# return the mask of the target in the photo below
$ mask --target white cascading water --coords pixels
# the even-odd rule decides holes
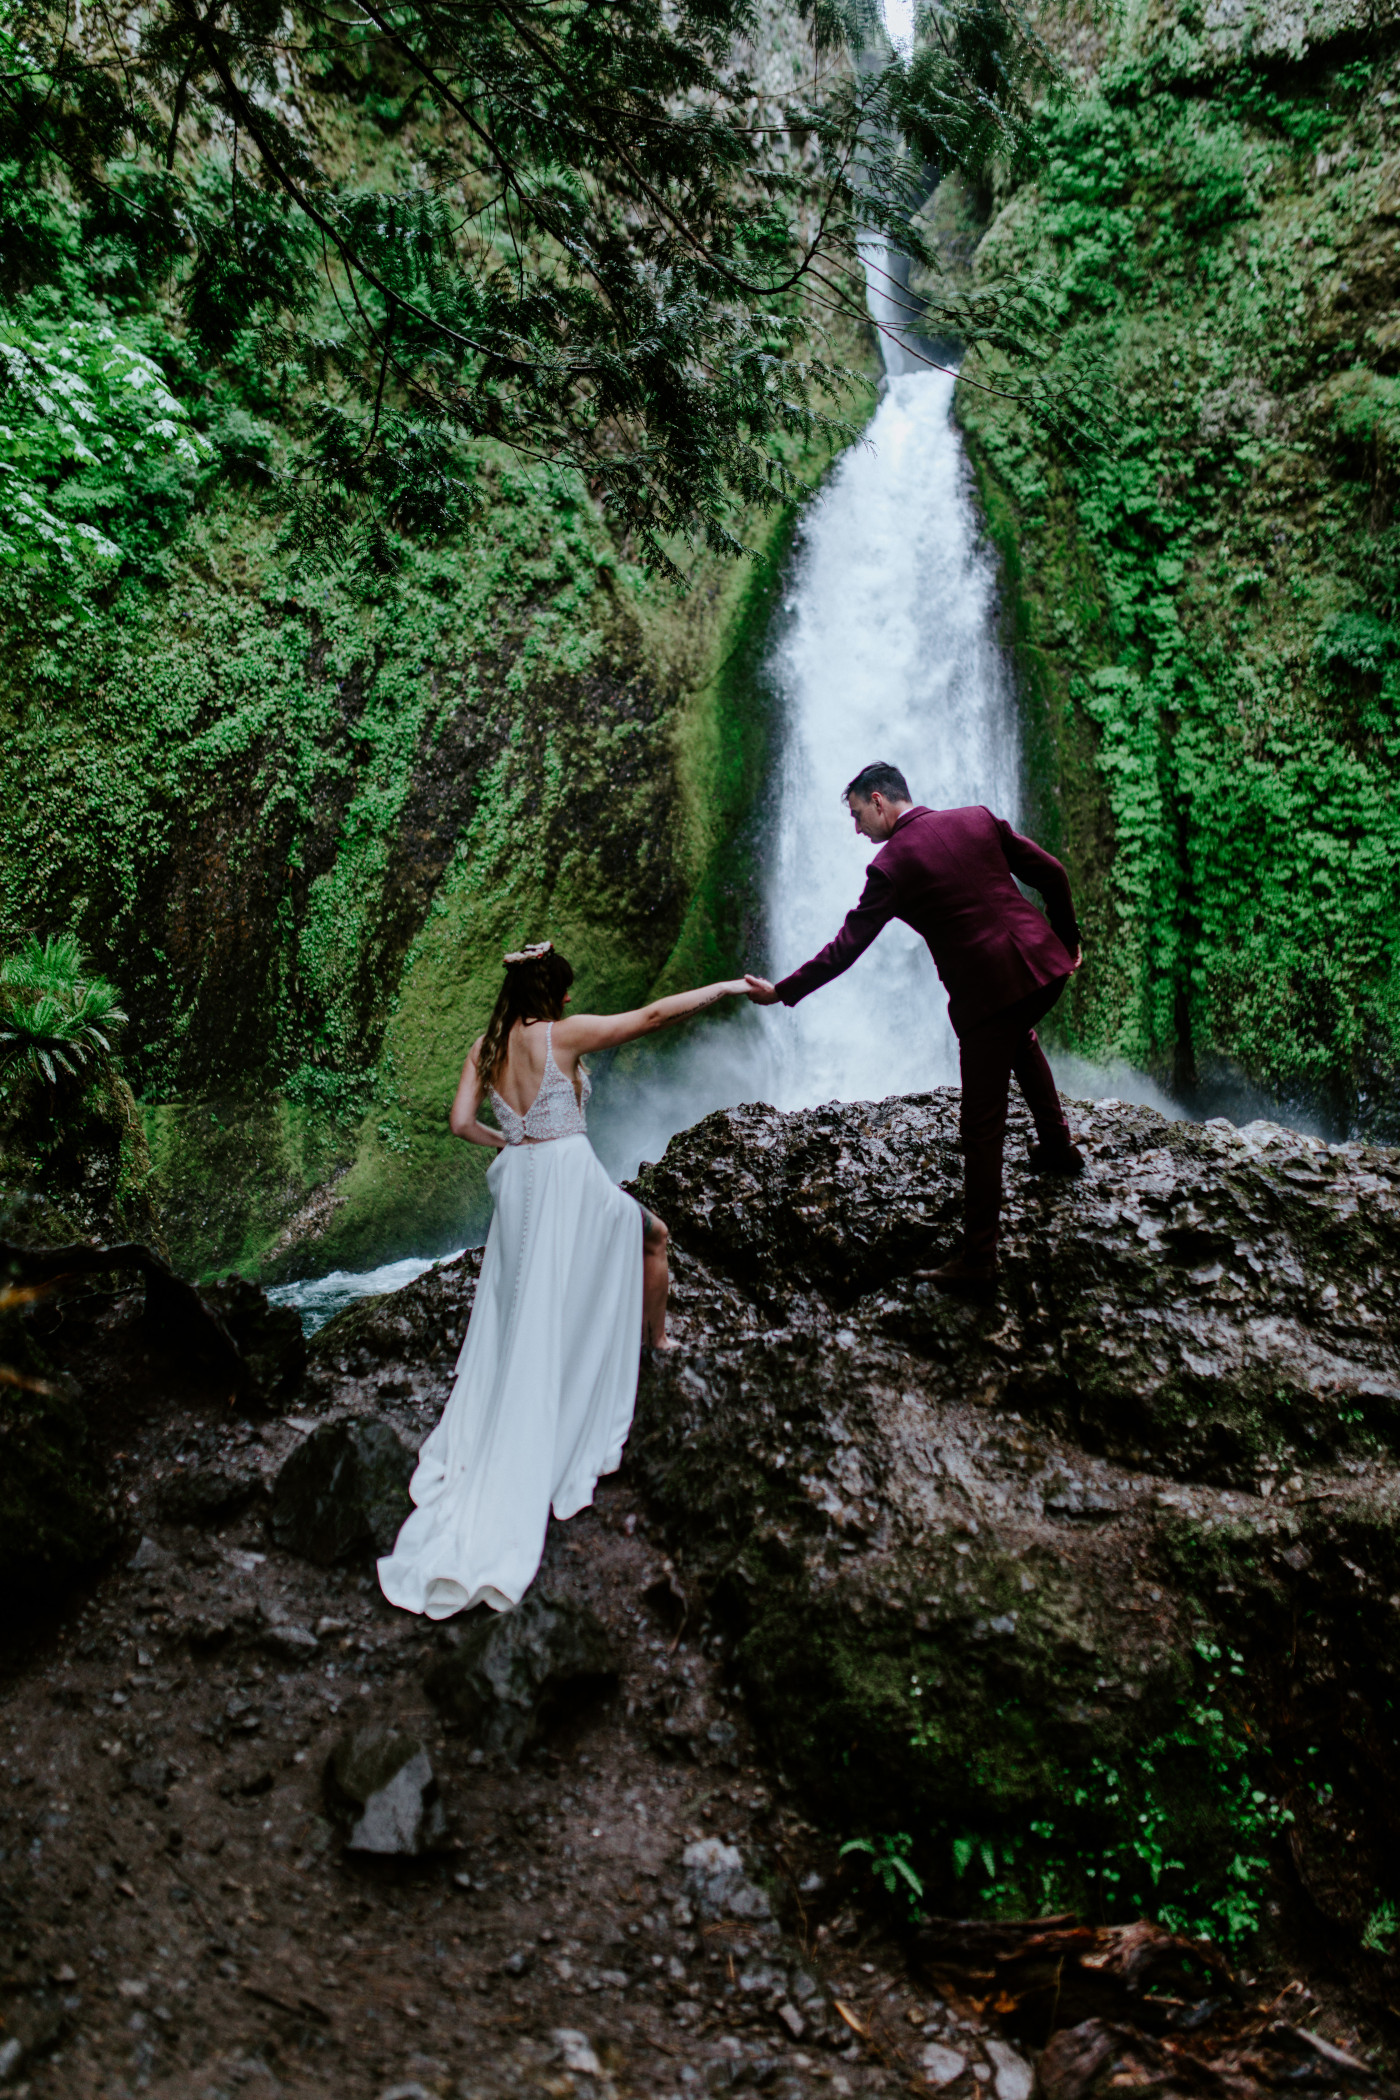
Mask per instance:
[[[902,768],[916,801],[947,808],[983,802],[1015,823],[1019,811],[1020,743],[1015,693],[996,633],[996,566],[979,533],[968,466],[952,415],[953,377],[893,335],[908,312],[881,248],[872,243],[865,258],[872,316],[883,329],[884,395],[863,439],[841,457],[803,519],[766,669],[778,703],[778,759],[767,809],[771,825],[764,879],[768,972],[780,978],[829,941],[860,893],[874,846],[856,834],[841,790],[860,766],[880,758]],[[957,1082],[957,1053],[942,989],[924,942],[895,922],[848,972],[795,1008],[739,1011],[691,1030],[687,1042],[648,1049],[601,1091],[597,1144],[611,1170],[624,1176],[709,1109],[755,1099],[789,1110],[836,1099],[873,1098]]]
[[[859,893],[874,846],[856,834],[841,790],[860,766],[879,758],[904,771],[915,801],[939,808],[981,803],[1016,821],[1021,761],[1015,699],[995,635],[995,571],[977,533],[965,460],[951,419],[952,377],[918,369],[892,376],[867,438],[845,456],[807,520],[775,658],[786,728],[777,800],[777,836],[766,897],[772,967],[784,975],[829,940]],[[923,940],[896,922],[846,974],[792,1010],[767,1016],[776,1038],[777,1104],[784,1107],[916,1090],[957,1078],[956,1048],[938,978]]]

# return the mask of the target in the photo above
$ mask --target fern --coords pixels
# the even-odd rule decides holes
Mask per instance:
[[[116,987],[103,977],[87,975],[77,938],[67,933],[42,942],[32,937],[20,952],[0,961],[0,1079],[26,1074],[58,1087],[60,1074],[77,1078],[86,1067],[111,1058],[113,1031],[127,1022]]]

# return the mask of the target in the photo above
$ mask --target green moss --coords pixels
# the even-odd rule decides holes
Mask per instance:
[[[22,1241],[91,1238],[109,1242],[136,1238],[165,1253],[167,1244],[156,1208],[152,1165],[141,1113],[131,1091],[113,1065],[107,1064],[89,1077],[67,1079],[56,1089],[21,1077],[0,1094],[0,1191],[16,1216],[15,1236]],[[27,1208],[34,1225],[18,1222]],[[56,1215],[64,1220],[61,1229],[51,1229]]]
[[[772,697],[762,670],[772,616],[784,575],[798,514],[791,510],[776,515],[761,538],[753,559],[720,578],[714,612],[719,644],[715,663],[677,723],[677,750],[694,872],[694,888],[688,912],[654,994],[727,975],[744,961],[759,916],[753,824],[771,775]]]
[[[958,400],[1006,576],[1009,619],[1025,674],[1033,805],[1043,831],[1062,840],[1084,903],[1087,965],[1056,1023],[1086,1053],[1122,1056],[1188,1086],[1203,1067],[1226,1065],[1368,1128],[1387,1128],[1387,1077],[1400,1061],[1400,913],[1394,592],[1389,533],[1396,457],[1384,314],[1400,285],[1383,192],[1391,150],[1387,57],[1328,76],[1325,63],[1262,81],[1243,66],[1217,80],[1210,95],[1138,52],[1116,62],[1084,98],[1046,115],[1039,177],[1009,200],[980,253],[982,273],[1032,265],[1057,285],[1066,350],[1096,365],[1106,441],[1059,449],[1008,403],[964,385]]]
[[[161,1221],[176,1269],[200,1279],[233,1271],[254,1273],[287,1230],[321,1191],[321,1208],[333,1201],[335,1188],[353,1156],[354,1131],[335,1117],[275,1095],[158,1103],[146,1109],[146,1127]]]
[[[446,1113],[465,1053],[495,1000],[501,951],[547,933],[576,961],[580,1001],[615,1008],[740,965],[754,914],[748,823],[765,775],[769,705],[758,664],[793,516],[769,519],[748,562],[700,567],[685,597],[619,568],[595,517],[569,481],[502,468],[480,541],[408,557],[398,578],[367,591],[328,581],[311,602],[279,594],[265,571],[223,572],[223,550],[258,553],[250,518],[230,491],[192,531],[172,586],[158,602],[120,592],[102,620],[78,632],[59,615],[43,647],[14,612],[8,755],[0,764],[0,800],[12,821],[0,859],[0,902],[9,928],[48,924],[56,908],[129,987],[128,1063],[146,1100],[146,1128],[176,1261],[199,1274],[236,1267],[272,1276],[460,1244],[485,1223],[484,1162],[447,1133]]]

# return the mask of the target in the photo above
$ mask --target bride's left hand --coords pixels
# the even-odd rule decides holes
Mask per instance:
[[[778,995],[772,982],[748,973],[740,989],[745,991],[752,1002],[761,1005],[776,1003]]]

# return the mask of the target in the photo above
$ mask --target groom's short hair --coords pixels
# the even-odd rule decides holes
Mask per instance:
[[[899,769],[887,763],[877,762],[865,766],[850,782],[844,791],[847,801],[853,796],[867,803],[877,791],[889,801],[912,801],[907,781]]]

